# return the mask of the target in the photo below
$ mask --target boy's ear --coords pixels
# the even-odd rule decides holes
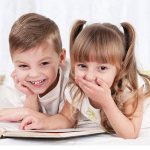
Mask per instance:
[[[66,58],[66,50],[64,49],[62,49],[62,52],[60,54],[60,64],[65,64]]]

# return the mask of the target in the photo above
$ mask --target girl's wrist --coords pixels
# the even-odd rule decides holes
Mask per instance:
[[[111,97],[107,99],[107,102],[105,102],[102,104],[101,105],[101,106],[105,113],[106,110],[106,112],[112,110],[110,109],[114,108],[114,104],[116,107],[116,105],[112,97]]]

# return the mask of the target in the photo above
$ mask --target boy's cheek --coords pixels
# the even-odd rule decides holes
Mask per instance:
[[[15,73],[16,71],[15,75],[16,73],[16,78],[20,81],[24,80],[25,76],[25,73],[16,69]]]

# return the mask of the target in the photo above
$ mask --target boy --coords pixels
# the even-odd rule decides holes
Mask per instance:
[[[20,17],[13,25],[9,36],[10,52],[15,68],[15,70],[12,74],[13,78],[15,82],[16,88],[20,90],[26,94],[26,99],[24,105],[24,107],[20,108],[5,108],[0,110],[0,121],[18,121],[22,120],[24,116],[31,114],[41,114],[36,111],[41,111],[50,115],[58,114],[60,103],[63,103],[63,91],[66,81],[64,74],[65,70],[63,70],[65,63],[65,51],[62,47],[62,44],[59,30],[56,24],[50,19],[38,14],[33,13],[29,13]]]

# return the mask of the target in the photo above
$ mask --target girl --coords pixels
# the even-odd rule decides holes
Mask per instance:
[[[134,53],[135,39],[135,32],[132,26],[128,23],[120,23],[124,32],[122,32],[114,25],[107,23],[102,24],[96,23],[84,27],[86,21],[78,20],[73,26],[70,39],[70,52],[71,62],[70,81],[67,86],[64,93],[66,101],[62,111],[57,115],[50,117],[45,116],[41,117],[33,116],[29,116],[24,119],[21,124],[21,129],[46,129],[69,128],[79,124],[80,120],[89,120],[96,123],[110,133],[114,133],[123,138],[134,138],[138,137],[142,121],[143,107],[143,100],[149,96],[150,96],[150,87],[149,83],[150,77],[142,74],[137,69]],[[141,76],[145,82],[145,86],[138,87],[137,75]]]

